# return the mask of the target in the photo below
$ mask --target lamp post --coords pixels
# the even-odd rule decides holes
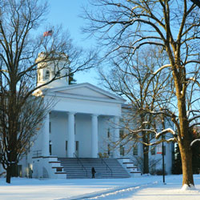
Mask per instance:
[[[162,168],[163,180],[163,184],[167,184],[165,182],[165,163],[164,156],[165,152],[164,145],[163,139],[164,141],[164,135],[162,135]]]
[[[164,142],[165,136],[164,138],[164,134],[162,134],[162,168],[163,180],[163,184],[167,184],[165,182],[165,162],[164,158],[165,154]],[[165,125],[164,114],[162,116],[162,125],[163,131],[165,129]]]

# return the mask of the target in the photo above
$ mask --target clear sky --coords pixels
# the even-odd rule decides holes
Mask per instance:
[[[80,17],[79,16],[83,13],[82,6],[87,6],[88,4],[88,0],[48,0],[49,4],[49,8],[48,21],[49,24],[54,26],[62,24],[63,30],[68,30],[70,34],[76,45],[88,48],[92,46],[94,46],[95,41],[94,40],[86,39],[86,35],[81,34],[81,30],[80,29],[86,22]],[[94,70],[90,70],[89,72],[82,72],[75,75],[75,79],[77,80],[77,83],[86,82],[88,82],[97,85],[97,75]]]

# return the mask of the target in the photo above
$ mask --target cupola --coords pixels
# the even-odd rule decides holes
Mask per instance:
[[[46,88],[52,88],[65,86],[69,85],[69,79],[67,75],[68,73],[69,75],[69,64],[68,57],[64,54],[59,54],[59,59],[49,59],[51,61],[47,61],[48,59],[44,59],[46,55],[44,53],[40,53],[37,58],[36,62],[38,62],[37,71],[37,86],[43,85],[44,84],[50,82],[50,83],[44,86]],[[53,80],[52,82],[49,81]],[[46,61],[42,61],[43,60],[44,60]],[[63,56],[63,60],[62,58]]]

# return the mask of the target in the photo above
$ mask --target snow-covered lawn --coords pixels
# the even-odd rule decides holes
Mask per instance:
[[[144,176],[135,178],[121,179],[77,179],[55,180],[39,180],[35,179],[15,178],[12,179],[12,183],[9,185],[5,183],[5,179],[1,178],[0,181],[0,200],[30,200],[34,199],[39,200],[48,200],[91,199],[99,199],[105,200],[112,199],[117,200],[121,199],[138,200],[200,200],[200,175],[194,175],[195,180],[196,190],[188,190],[184,191],[179,188],[181,188],[182,176],[178,175],[171,175],[166,177],[166,186],[162,182],[162,176]]]

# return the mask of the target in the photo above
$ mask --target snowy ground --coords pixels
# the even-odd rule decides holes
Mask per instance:
[[[172,176],[166,176],[166,186],[162,182],[162,176],[143,176],[139,178],[117,179],[91,179],[75,180],[71,179],[61,180],[41,180],[33,179],[13,178],[11,184],[9,185],[5,183],[5,179],[0,179],[0,200],[68,200],[88,199],[107,200],[112,199],[117,200],[121,199],[138,200],[196,200],[200,200],[200,175],[194,175],[196,190],[190,190],[184,191],[179,188],[181,188],[182,176],[178,175],[174,175]]]

